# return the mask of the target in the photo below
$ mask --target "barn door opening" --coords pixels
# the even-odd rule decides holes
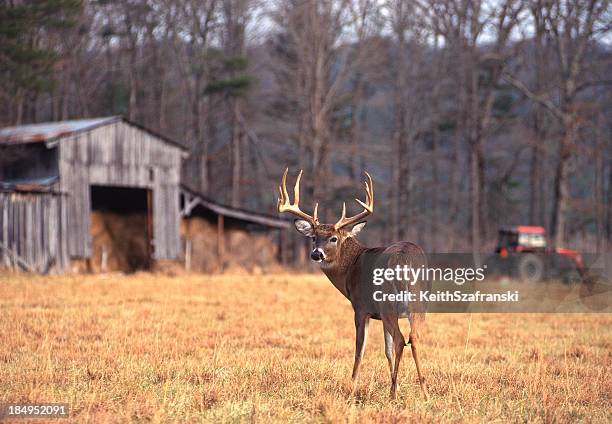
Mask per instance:
[[[92,185],[90,190],[91,194],[91,227],[92,255],[90,261],[91,268],[94,272],[117,271],[131,272],[150,269],[152,264],[152,228],[151,197],[150,190],[143,189]]]

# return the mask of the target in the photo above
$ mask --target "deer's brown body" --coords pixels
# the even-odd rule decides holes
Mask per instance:
[[[341,219],[333,225],[319,223],[317,217],[318,204],[312,217],[299,209],[299,184],[302,172],[298,177],[294,190],[295,204],[290,204],[286,187],[286,172],[281,187],[278,208],[279,212],[289,212],[301,218],[295,222],[297,230],[313,240],[313,248],[311,258],[320,263],[322,270],[337,289],[350,301],[353,308],[356,332],[356,344],[355,359],[352,376],[353,382],[357,379],[365,347],[369,319],[377,319],[383,322],[385,345],[385,353],[388,360],[391,379],[391,397],[396,398],[398,369],[406,342],[410,344],[421,388],[426,398],[428,394],[421,368],[418,351],[419,328],[424,320],[425,314],[423,305],[418,302],[401,302],[390,305],[374,301],[372,296],[377,287],[372,284],[373,271],[377,268],[393,268],[405,265],[415,268],[426,265],[426,258],[421,248],[411,242],[397,242],[387,247],[369,248],[362,245],[355,237],[365,225],[361,220],[373,212],[373,185],[370,175],[366,183],[367,203],[356,200],[364,207],[364,211],[354,217],[346,218],[346,210],[344,206]],[[387,291],[398,292],[403,290],[417,292],[423,289],[424,281],[411,285],[405,281],[388,281]],[[407,341],[400,329],[398,319],[406,316],[410,322],[410,333]]]

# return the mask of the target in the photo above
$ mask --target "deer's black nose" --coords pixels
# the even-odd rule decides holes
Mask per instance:
[[[311,259],[315,261],[320,261],[323,259],[323,255],[321,251],[318,249],[316,249],[311,252]]]

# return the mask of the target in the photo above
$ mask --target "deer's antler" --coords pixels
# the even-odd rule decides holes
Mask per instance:
[[[318,202],[315,206],[313,216],[307,214],[299,209],[300,192],[300,182],[303,172],[301,169],[294,187],[294,203],[291,205],[286,186],[286,180],[288,172],[288,167],[283,174],[281,185],[279,187],[279,197],[277,205],[278,212],[288,212],[308,221],[313,227],[320,225],[317,217],[318,207]]]
[[[371,177],[369,173],[365,172],[368,179],[365,183],[366,197],[366,201],[365,203],[358,199],[354,199],[365,209],[362,212],[354,216],[347,218],[346,215],[346,205],[347,204],[343,203],[342,215],[339,221],[334,225],[334,229],[338,230],[344,227],[358,222],[369,215],[373,213],[374,199],[373,186],[373,182]]]

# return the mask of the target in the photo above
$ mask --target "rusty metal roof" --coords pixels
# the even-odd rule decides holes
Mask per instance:
[[[75,133],[91,130],[100,126],[116,122],[123,121],[144,131],[184,151],[189,150],[180,143],[166,136],[133,121],[127,119],[121,116],[111,116],[98,118],[52,122],[0,128],[0,145],[32,143],[51,141],[58,138],[71,135]]]
[[[244,221],[275,228],[288,228],[292,227],[292,222],[286,219],[275,216],[222,204],[188,187],[184,184],[180,184],[181,193],[185,198],[186,202],[191,204],[186,206],[183,212],[183,216],[190,216],[192,210],[195,206],[200,205],[206,209],[210,210],[217,214]]]
[[[0,129],[0,144],[14,144],[41,142],[48,141],[80,131],[89,130],[102,125],[122,119],[116,115],[111,117],[107,117],[91,119],[74,120],[24,125],[20,126],[8,127]]]

